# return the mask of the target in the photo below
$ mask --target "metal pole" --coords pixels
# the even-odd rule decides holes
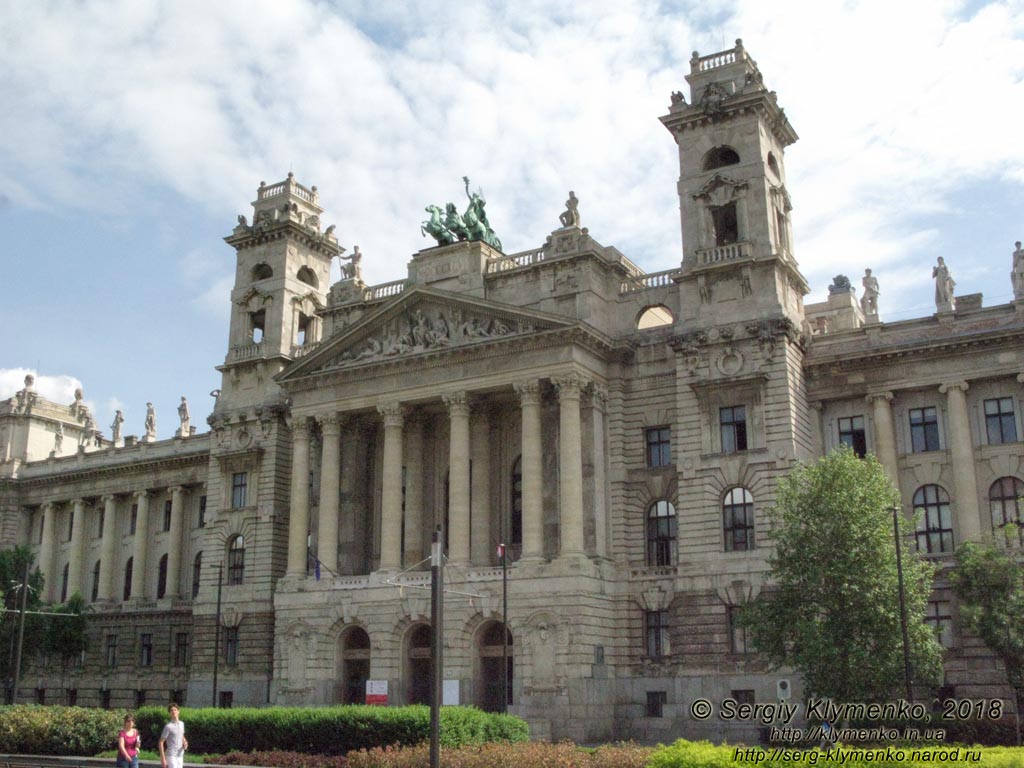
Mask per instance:
[[[892,510],[895,541],[898,582],[900,616],[902,636],[906,694],[908,702],[913,702],[908,630],[901,553],[901,547],[899,523],[899,506],[893,506]]]
[[[502,600],[503,604],[502,617],[503,630],[502,641],[502,657],[503,661],[502,670],[502,712],[507,714],[508,708],[508,629],[507,622],[508,618],[507,569],[507,548],[505,543],[500,543],[502,575]]]
[[[432,635],[431,646],[431,689],[430,750],[430,768],[439,768],[440,764],[439,748],[440,742],[440,708],[442,703],[443,685],[443,658],[442,651],[443,629],[443,545],[441,535],[441,526],[436,526],[432,536],[431,563],[431,589],[432,593],[431,622]]]
[[[221,613],[222,581],[223,561],[218,566],[218,580],[216,610],[215,627],[215,640],[213,666],[212,705],[215,709],[218,705],[217,697],[218,690],[219,652]]]
[[[14,680],[11,700],[12,704],[16,704],[18,689],[20,682],[21,664],[23,649],[23,644],[25,617],[29,587],[28,579],[29,579],[30,558],[26,558],[21,588],[22,590],[20,606],[19,626],[15,660]]]

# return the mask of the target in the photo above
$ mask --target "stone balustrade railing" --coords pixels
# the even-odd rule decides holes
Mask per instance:
[[[395,296],[400,294],[406,289],[406,280],[402,279],[369,287],[366,292],[365,297],[366,301],[372,301]]]
[[[737,259],[745,257],[749,254],[749,243],[744,241],[717,247],[697,250],[696,254],[699,265],[704,265]]]
[[[318,342],[312,342],[300,345],[292,345],[291,350],[291,355],[293,359],[297,359],[306,356],[320,346],[321,342],[317,341]]]
[[[546,260],[547,256],[545,248],[539,248],[503,256],[492,260],[487,264],[485,274],[491,274],[526,267]]]
[[[619,255],[619,263],[631,277],[638,278],[642,277],[645,274],[643,270],[624,255]]]
[[[710,70],[719,67],[734,63],[737,61],[746,59],[746,53],[743,47],[741,39],[737,39],[735,48],[703,56],[699,56],[695,50],[690,60],[691,70],[691,74]]]
[[[260,356],[262,352],[262,342],[258,342],[245,345],[236,346],[231,348],[229,356],[231,362],[244,360]]]
[[[670,285],[674,283],[673,278],[680,272],[677,268],[664,271],[642,275],[636,279],[622,282],[620,286],[620,294],[630,293]]]

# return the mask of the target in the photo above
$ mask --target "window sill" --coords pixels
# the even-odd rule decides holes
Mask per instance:
[[[755,447],[744,450],[728,452],[705,453],[700,455],[702,460],[713,460],[736,456],[737,457],[766,454],[768,453],[767,447]]]

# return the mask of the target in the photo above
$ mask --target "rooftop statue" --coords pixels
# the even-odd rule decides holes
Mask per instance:
[[[575,195],[574,191],[570,191],[568,200],[566,202],[566,211],[561,213],[559,219],[563,227],[579,227],[581,220],[578,208],[578,199]]]
[[[937,264],[933,269],[933,277],[935,281],[935,300],[937,312],[950,312],[955,310],[954,288],[956,284],[942,256],[937,258]]]
[[[1024,250],[1020,241],[1015,241],[1015,249],[1012,256],[1013,257],[1011,278],[1015,300],[1019,300],[1024,299]]]
[[[460,216],[454,203],[448,202],[444,209],[435,205],[428,205],[425,210],[430,214],[430,219],[421,223],[421,234],[433,237],[439,245],[445,245],[464,240],[473,241],[481,241],[500,251],[502,247],[500,240],[491,228],[485,209],[486,201],[481,191],[470,192],[468,176],[463,178],[469,203],[464,215]]]

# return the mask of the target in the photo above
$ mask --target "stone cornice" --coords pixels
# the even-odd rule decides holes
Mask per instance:
[[[134,478],[151,471],[179,470],[193,466],[207,467],[210,455],[208,450],[200,454],[191,454],[184,456],[173,456],[134,461],[99,467],[81,468],[65,472],[56,471],[37,477],[25,477],[9,480],[14,485],[23,489],[36,488],[42,486],[52,486],[55,482],[66,488],[66,483],[106,478],[113,476],[128,478]]]
[[[224,241],[239,251],[287,238],[298,242],[313,251],[333,257],[344,251],[336,242],[329,239],[325,235],[294,221],[289,220],[272,223],[261,228],[252,227],[245,231],[225,237]]]
[[[787,146],[798,140],[798,136],[772,94],[762,87],[747,93],[740,92],[725,99],[719,112],[710,113],[697,104],[692,105],[687,109],[678,111],[662,117],[661,121],[672,133],[681,133],[687,130],[693,130],[717,123],[725,122],[745,114],[755,113],[761,116],[783,146]]]

